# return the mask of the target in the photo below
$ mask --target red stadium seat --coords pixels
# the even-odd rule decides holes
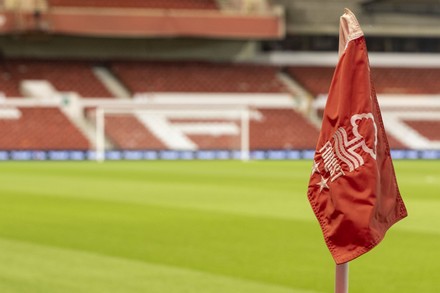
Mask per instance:
[[[137,149],[165,149],[164,144],[155,137],[137,118],[132,115],[125,115],[123,116],[114,116],[106,117],[105,121],[106,127],[106,135],[111,142],[118,149],[134,150]]]
[[[214,63],[192,62],[128,62],[114,62],[111,68],[116,76],[121,80],[132,93],[147,92],[197,92],[240,93],[272,93],[287,92],[286,88],[277,78],[276,72],[279,70],[275,67],[256,65],[243,65]]]
[[[250,133],[251,149],[314,149],[319,135],[319,130],[304,117],[299,113],[293,110],[287,109],[261,109],[260,111],[263,116],[262,121],[252,121],[250,127]]]
[[[440,121],[438,120],[413,120],[409,121],[410,120],[404,122],[420,134],[426,138],[433,141],[440,141]]]
[[[42,107],[24,108],[18,108],[22,116],[17,119],[0,119],[0,149],[5,150],[86,150],[90,148],[89,142],[85,137],[69,120],[57,107]]]
[[[440,84],[437,77],[440,76],[440,68],[388,68],[372,67],[372,76],[377,93],[398,94],[440,94]],[[333,74],[335,68],[329,67],[289,67],[287,72],[314,96],[321,94],[327,94]]]

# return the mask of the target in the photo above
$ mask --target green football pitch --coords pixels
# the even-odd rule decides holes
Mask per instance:
[[[311,161],[266,161],[245,163],[232,161],[180,161],[128,162],[5,162],[0,164],[0,292],[76,292],[125,292],[172,293],[212,292],[293,293],[333,292],[334,265],[306,197]],[[440,161],[395,161],[396,172],[402,195],[410,216],[393,226],[379,246],[350,264],[350,292],[410,292],[415,293],[440,292]]]

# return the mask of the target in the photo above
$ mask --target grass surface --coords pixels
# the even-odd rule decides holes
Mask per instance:
[[[296,293],[333,292],[334,264],[306,198],[306,193],[311,161],[267,162],[186,162],[158,161],[154,162],[107,162],[101,165],[93,162],[7,162],[0,165],[0,292],[143,292],[154,293],[209,292]],[[395,166],[400,188],[409,212],[409,217],[395,225],[381,244],[371,252],[350,263],[350,292],[440,292],[440,180],[440,161],[396,161]]]

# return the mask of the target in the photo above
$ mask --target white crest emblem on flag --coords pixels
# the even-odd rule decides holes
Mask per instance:
[[[376,161],[377,133],[377,127],[372,113],[362,113],[353,115],[350,120],[352,127],[352,132],[354,136],[353,140],[348,141],[348,137],[347,133],[344,128],[340,127],[333,136],[335,140],[335,146],[336,154],[340,160],[347,164],[351,172],[364,164],[364,160],[362,156],[356,151],[360,148],[365,152],[369,154]],[[374,127],[374,146],[371,148],[367,145],[364,138],[359,132],[357,121],[358,121],[363,119],[371,119]]]
[[[326,171],[330,173],[331,183],[341,176],[345,175],[343,168],[341,166],[341,162],[348,166],[348,171],[351,172],[363,165],[365,162],[360,149],[376,160],[376,151],[378,139],[377,136],[377,126],[372,113],[353,114],[350,120],[352,134],[353,138],[349,140],[349,135],[344,127],[339,127],[333,136],[334,141],[333,145],[329,140],[319,151],[323,160],[325,172]],[[364,119],[371,119],[374,130],[374,146],[368,146],[366,142],[366,138],[360,134],[358,121],[363,120]],[[315,162],[315,166],[312,173],[320,173],[317,167],[319,163]]]

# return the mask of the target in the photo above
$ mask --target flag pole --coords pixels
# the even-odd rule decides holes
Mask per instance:
[[[347,262],[342,264],[336,265],[335,274],[335,293],[348,293],[348,279],[349,263]]]

